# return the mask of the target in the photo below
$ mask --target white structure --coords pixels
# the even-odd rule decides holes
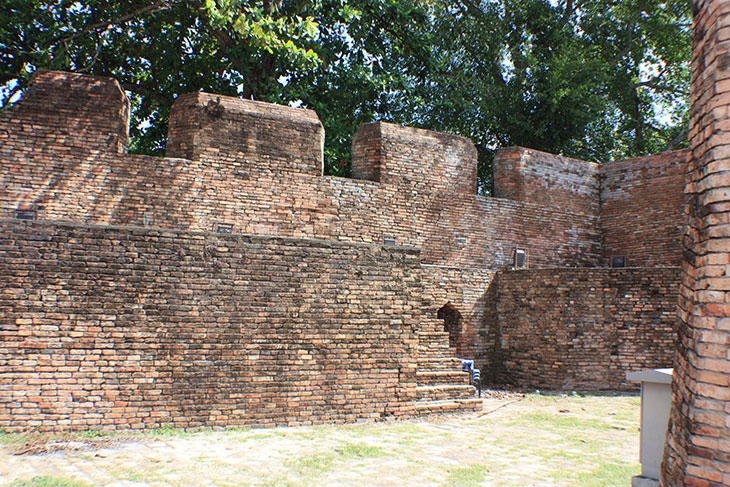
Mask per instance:
[[[626,373],[627,380],[635,382],[641,382],[641,418],[640,451],[641,475],[632,477],[632,487],[659,487],[660,469],[665,444],[671,404],[671,382],[673,369],[668,368]]]

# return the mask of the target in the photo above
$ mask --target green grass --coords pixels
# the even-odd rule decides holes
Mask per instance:
[[[27,480],[16,480],[9,485],[9,487],[87,487],[88,484],[71,479],[53,476],[37,476]]]
[[[381,456],[387,454],[384,450],[378,447],[371,446],[361,443],[355,444],[348,444],[341,448],[334,449],[345,458],[369,458]]]
[[[324,453],[311,456],[301,457],[295,460],[285,463],[289,468],[295,472],[301,477],[307,477],[315,475],[318,475],[331,469],[335,462],[335,458],[333,453]]]
[[[448,470],[448,476],[447,480],[444,484],[444,486],[455,487],[467,487],[474,486],[484,481],[489,470],[486,466],[478,464],[471,464],[465,467],[454,468]]]
[[[641,469],[638,465],[633,466],[619,465],[611,463],[600,463],[596,469],[578,475],[573,485],[583,487],[613,487],[623,485],[630,485],[631,477],[640,473]]]

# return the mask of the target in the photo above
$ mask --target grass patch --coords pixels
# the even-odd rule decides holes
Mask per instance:
[[[533,413],[528,413],[513,421],[509,424],[516,425],[522,425],[540,428],[547,428],[565,430],[575,430],[584,431],[588,429],[606,431],[612,431],[614,427],[600,418],[593,419],[579,418],[569,413],[563,413],[553,414],[545,412],[537,412]]]
[[[486,466],[478,464],[471,464],[465,467],[454,468],[447,471],[449,475],[445,484],[447,486],[461,486],[465,487],[472,486],[484,481],[489,470]]]
[[[316,475],[331,470],[331,469],[335,462],[334,454],[330,453],[331,454],[320,454],[307,457],[303,457],[291,462],[287,462],[286,465],[301,476],[307,476]]]
[[[7,432],[0,428],[0,445],[13,445],[23,443],[26,441],[26,437],[24,435],[16,433],[11,433]]]
[[[371,458],[386,455],[386,453],[382,448],[367,445],[362,443],[355,444],[348,444],[341,448],[334,449],[339,453],[344,457],[349,458]]]
[[[71,479],[53,476],[37,476],[27,480],[16,480],[9,484],[9,487],[88,487],[87,483],[82,482]]]
[[[200,432],[196,431],[188,431],[184,429],[179,428],[175,428],[171,426],[163,426],[159,428],[146,429],[141,432],[144,436],[156,438],[184,437],[190,436]]]
[[[611,463],[601,463],[595,470],[579,474],[572,485],[583,487],[613,487],[621,485],[630,485],[632,476],[640,474],[640,465],[623,465]]]

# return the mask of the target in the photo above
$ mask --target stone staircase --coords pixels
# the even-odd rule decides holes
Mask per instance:
[[[419,348],[417,378],[417,400],[415,404],[416,413],[420,415],[439,413],[474,411],[481,409],[482,403],[481,399],[476,396],[476,389],[469,382],[469,373],[462,371],[461,360],[456,356],[456,352],[449,345],[448,333],[442,331],[443,323],[439,320],[434,320],[422,324],[419,334]]]

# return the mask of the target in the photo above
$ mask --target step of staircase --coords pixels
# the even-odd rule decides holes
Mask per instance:
[[[427,368],[419,368],[416,373],[418,385],[458,384],[469,384],[469,378],[470,376],[468,372],[462,372],[461,367],[457,368],[450,367],[448,368]]]
[[[430,401],[418,401],[415,405],[416,414],[420,416],[432,414],[454,413],[461,412],[472,412],[479,411],[482,407],[482,402],[481,398],[471,398],[467,399]]]
[[[424,371],[431,370],[455,370],[461,372],[462,369],[461,364],[461,359],[454,356],[445,356],[441,354],[437,354],[421,354],[417,360],[418,370]]]
[[[416,414],[421,415],[476,411],[482,408],[482,399],[475,397],[476,389],[469,383],[470,377],[469,373],[462,370],[461,359],[456,356],[456,350],[449,345],[449,334],[443,330],[443,323],[440,319],[423,322],[418,333],[417,376],[417,400],[415,404]]]
[[[420,385],[416,387],[418,400],[431,401],[451,400],[464,399],[468,399],[474,397],[475,393],[475,388],[468,384],[437,384],[433,385]]]

